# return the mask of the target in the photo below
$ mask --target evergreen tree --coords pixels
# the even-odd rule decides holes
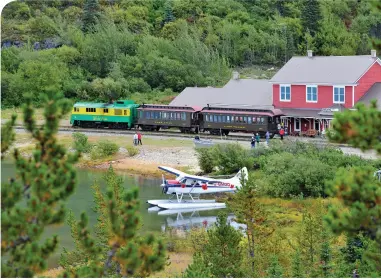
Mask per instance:
[[[171,22],[175,20],[175,16],[173,14],[172,1],[168,0],[169,1],[166,1],[164,8],[164,16],[163,25],[165,25],[167,23]]]
[[[322,277],[326,278],[331,277],[331,261],[332,253],[330,245],[330,239],[328,233],[325,229],[323,229],[322,236],[322,240],[320,252],[320,260],[322,272]]]
[[[371,251],[364,253],[364,260],[375,263],[369,265],[377,267],[378,275],[381,275],[381,235],[380,231],[381,225],[381,184],[373,175],[374,169],[359,167],[355,167],[350,171],[342,169],[337,172],[336,177],[331,183],[328,183],[327,191],[329,195],[337,197],[343,205],[344,209],[331,208],[326,218],[327,223],[334,233],[339,234],[346,232],[350,236],[355,236],[361,232],[374,243],[375,247],[372,247]],[[336,113],[333,123],[333,129],[328,135],[331,141],[346,143],[364,150],[374,149],[381,155],[381,111],[377,109],[377,102],[374,100],[368,108],[362,104],[356,105],[357,110],[353,111],[347,111],[340,113]]]
[[[98,220],[95,230],[95,237],[90,236],[89,230],[87,228],[87,217],[82,213],[80,221],[75,221],[73,214],[69,215],[68,222],[70,226],[76,249],[70,253],[66,251],[62,254],[60,263],[66,270],[63,276],[70,277],[112,277],[129,276],[147,277],[153,272],[160,270],[164,267],[165,261],[165,251],[164,246],[161,240],[156,240],[152,234],[145,237],[136,234],[140,224],[140,219],[137,213],[139,209],[138,190],[125,191],[122,184],[123,180],[115,174],[111,166],[104,177],[107,187],[107,196],[103,194],[98,183],[93,186],[94,190],[95,210],[98,214]]]
[[[301,278],[305,277],[303,273],[303,268],[301,258],[301,254],[299,249],[297,249],[294,254],[292,261],[292,270],[291,277],[296,278]]]
[[[301,20],[304,31],[309,30],[310,34],[311,34],[313,38],[319,32],[320,26],[320,21],[322,18],[320,4],[318,0],[304,0],[303,3],[304,4],[303,8],[301,12]]]
[[[15,124],[16,119],[16,115],[12,115],[11,120],[2,125],[1,130],[1,153],[3,158],[3,154],[8,150],[15,139],[15,133],[13,129],[13,127]]]
[[[282,278],[283,276],[283,270],[280,264],[277,256],[273,255],[272,254],[269,267],[267,270],[268,277],[273,278]]]
[[[193,262],[188,266],[183,275],[184,278],[207,278],[211,277],[211,272],[209,266],[205,265],[205,261],[201,253],[195,253],[193,256]]]
[[[242,236],[240,232],[235,229],[227,223],[227,217],[226,213],[222,212],[218,215],[215,227],[208,230],[208,241],[205,247],[204,254],[203,252],[204,265],[210,267],[210,271],[213,277],[241,277],[243,276],[241,268],[242,258],[242,252],[239,245]]]
[[[93,26],[97,24],[100,17],[100,6],[98,0],[86,0],[84,5],[83,14],[83,24],[82,29],[84,32],[88,32],[91,30]]]
[[[1,215],[2,223],[1,227],[2,241],[1,250],[2,254],[1,271],[2,277],[33,277],[35,273],[43,271],[46,267],[46,261],[59,245],[57,236],[50,237],[44,241],[40,240],[46,226],[60,223],[64,220],[65,210],[64,201],[73,193],[76,182],[76,173],[74,165],[78,158],[78,153],[67,155],[64,147],[57,142],[56,134],[58,129],[59,120],[71,110],[70,102],[61,98],[62,95],[55,92],[49,92],[42,96],[45,103],[45,123],[42,129],[37,127],[32,102],[32,96],[27,95],[23,110],[25,128],[37,142],[31,158],[23,158],[18,149],[14,150],[17,178],[12,178],[9,183],[4,183],[1,188]],[[2,132],[2,153],[8,147],[14,138],[11,124],[7,124]],[[16,118],[12,118],[13,123]]]
[[[228,208],[234,213],[238,222],[246,225],[246,235],[248,242],[249,256],[250,254],[252,272],[255,272],[255,255],[256,243],[272,234],[274,230],[269,223],[267,218],[267,214],[259,200],[257,191],[254,182],[250,176],[247,182],[243,180],[241,182],[241,188],[237,190],[235,194],[230,197],[227,201]]]

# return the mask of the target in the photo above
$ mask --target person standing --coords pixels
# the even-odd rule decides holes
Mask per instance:
[[[258,133],[256,133],[256,138],[255,136],[257,147],[259,147],[260,137]]]
[[[138,142],[138,136],[136,132],[135,133],[133,137],[133,142],[134,146],[136,146]]]
[[[284,130],[282,127],[281,130],[279,132],[281,139],[282,141],[283,139],[284,134]]]
[[[138,144],[142,145],[142,136],[140,132],[137,133],[138,138],[138,142],[137,145],[140,145]]]
[[[269,131],[267,131],[265,137],[266,135],[266,141],[267,145],[269,145],[269,141],[270,135]]]
[[[253,135],[251,139],[251,148],[255,148],[255,136]]]

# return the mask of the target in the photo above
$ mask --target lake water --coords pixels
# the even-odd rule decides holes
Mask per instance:
[[[218,210],[203,211],[199,212],[180,213],[164,216],[158,215],[158,212],[148,212],[148,206],[146,201],[150,199],[165,199],[168,197],[162,194],[160,184],[162,179],[148,178],[136,175],[130,175],[125,172],[117,172],[123,177],[125,189],[128,189],[136,186],[139,188],[140,212],[143,225],[142,232],[160,232],[172,227],[175,227],[181,230],[185,230],[195,226],[208,226],[215,221]],[[77,172],[78,183],[74,194],[67,200],[66,205],[67,210],[71,209],[78,219],[82,212],[86,212],[89,218],[89,229],[96,223],[97,214],[92,210],[94,205],[93,198],[93,192],[91,188],[94,180],[102,181],[103,171],[83,170],[82,169]],[[59,250],[49,260],[49,267],[56,267],[63,247],[69,250],[73,249],[74,245],[69,226],[65,222],[63,224],[52,226],[45,229],[44,238],[55,234],[59,236]],[[2,183],[8,181],[9,177],[14,177],[15,173],[14,163],[9,162],[1,162],[1,179]],[[101,183],[104,190],[105,185]]]

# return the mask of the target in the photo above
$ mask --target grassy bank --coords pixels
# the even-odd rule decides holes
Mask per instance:
[[[126,151],[133,147],[131,135],[124,136],[88,135],[88,141],[90,145],[95,145],[100,141],[108,141],[116,144],[119,149],[115,154],[95,159],[91,157],[89,153],[83,153],[77,166],[81,168],[102,169],[108,168],[110,162],[112,162],[114,169],[127,172],[147,176],[161,177],[162,172],[158,170],[159,162],[155,162],[149,155],[155,152],[159,157],[161,153],[163,158],[172,150],[183,149],[193,153],[193,141],[177,139],[166,139],[157,137],[153,138],[147,138],[143,136],[143,146],[138,146],[136,155],[132,156]],[[35,141],[26,133],[17,133],[14,145],[25,156],[30,156],[34,148]],[[68,150],[73,151],[73,145],[74,141],[71,134],[59,134],[57,137],[59,142],[65,146]],[[179,169],[192,172],[190,168],[185,165],[172,165]],[[12,152],[9,152],[6,158],[12,160]]]

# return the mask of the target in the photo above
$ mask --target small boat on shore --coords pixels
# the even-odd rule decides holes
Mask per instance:
[[[194,144],[196,148],[209,148],[213,146],[214,146],[214,142],[212,142],[212,140],[199,139],[201,138],[198,136],[196,136],[194,140]]]

